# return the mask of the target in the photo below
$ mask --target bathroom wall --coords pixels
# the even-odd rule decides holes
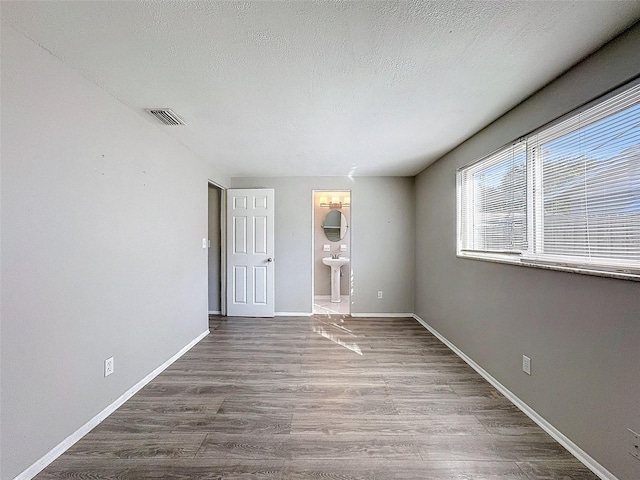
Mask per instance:
[[[350,257],[351,247],[351,211],[350,207],[343,207],[339,209],[333,209],[326,207],[320,207],[320,197],[326,197],[330,201],[332,197],[338,197],[342,199],[345,197],[350,197],[351,193],[347,191],[341,191],[340,192],[332,191],[314,192],[314,295],[331,295],[330,272],[330,268],[322,263],[322,258],[338,252],[343,256]],[[326,236],[322,227],[324,219],[328,212],[338,210],[345,216],[348,227],[346,234],[342,240],[335,242],[330,241]],[[349,295],[350,285],[350,265],[344,265],[341,270],[341,295]],[[330,252],[325,252],[322,247],[326,244],[330,245]],[[347,250],[343,252],[340,251],[340,245],[345,245]]]
[[[220,202],[221,190],[213,185],[209,184],[208,193],[208,237],[210,244],[208,252],[208,307],[210,313],[219,313],[221,308],[221,242],[220,219]]]
[[[414,251],[414,179],[410,177],[285,177],[231,178],[232,188],[275,188],[275,254],[276,312],[310,314],[312,310],[313,284],[312,268],[313,202],[313,190],[352,191],[351,216],[351,266],[353,273],[352,313],[409,313],[413,311]],[[383,291],[383,299],[377,299],[377,291]]]
[[[224,186],[229,179],[166,134],[164,128],[142,112],[132,110],[2,21],[1,34],[2,49],[1,232],[1,389],[0,478],[10,480],[25,470],[207,329],[207,254],[201,239],[207,237],[207,185],[209,178]],[[103,376],[104,360],[114,355],[115,371],[109,378]]]
[[[608,91],[640,75],[640,23],[632,28],[429,167],[418,176],[416,186],[416,313],[446,337],[576,444],[621,480],[637,480],[640,476],[640,462],[629,454],[630,437],[627,427],[640,432],[640,282],[502,264],[456,257],[456,169],[483,156]],[[523,353],[532,359],[532,376],[525,375],[520,368]]]

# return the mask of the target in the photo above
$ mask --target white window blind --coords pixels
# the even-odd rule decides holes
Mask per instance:
[[[462,250],[500,252],[519,252],[526,248],[526,152],[524,143],[517,143],[494,154],[462,172],[461,181],[462,203],[470,207],[461,210],[461,246]]]
[[[640,83],[563,120],[458,171],[458,255],[527,264],[543,263],[579,271],[619,273],[640,278]]]
[[[533,206],[535,222],[533,230],[533,254],[539,256],[556,256],[560,262],[573,261],[589,264],[640,266],[640,86],[636,86],[527,139],[529,159],[533,173]]]

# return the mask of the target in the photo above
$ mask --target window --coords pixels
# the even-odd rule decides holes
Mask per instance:
[[[640,83],[621,93],[528,136],[458,171],[458,256],[470,257],[531,265],[547,265],[555,268],[614,275],[640,279]]]
[[[488,158],[460,172],[461,184],[460,192],[462,204],[470,206],[461,212],[462,223],[464,227],[460,245],[464,251],[478,251],[500,253],[517,253],[526,250],[527,242],[526,229],[527,225],[526,208],[526,152],[524,143],[519,143],[495,153]]]

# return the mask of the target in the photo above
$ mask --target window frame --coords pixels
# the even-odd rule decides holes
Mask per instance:
[[[529,139],[535,137],[539,134],[543,135],[555,127],[612,98],[634,88],[640,87],[640,77],[605,94],[571,111],[489,154],[464,165],[456,170],[456,257],[531,267],[630,280],[640,281],[640,265],[630,264],[627,260],[610,258],[600,259],[567,255],[552,255],[542,252],[542,235],[537,235],[535,230],[543,225],[544,208],[536,208],[536,205],[543,205],[541,189],[534,190],[534,184],[542,179],[542,162],[531,161]],[[463,215],[463,188],[467,189],[467,201],[474,196],[468,194],[472,182],[465,181],[466,176],[471,175],[481,169],[482,164],[489,166],[508,149],[523,142],[526,154],[525,166],[526,172],[525,192],[526,204],[526,249],[519,252],[494,251],[463,248],[474,235],[473,228],[469,229],[469,222],[473,227],[473,220],[469,221],[470,214]],[[474,206],[473,199],[467,206]],[[462,239],[466,233],[466,244]]]

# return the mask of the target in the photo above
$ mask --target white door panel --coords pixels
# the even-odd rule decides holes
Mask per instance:
[[[274,189],[228,189],[227,194],[227,246],[227,270],[228,274],[227,305],[227,316],[235,316],[274,317],[274,264],[273,260],[274,250]]]

